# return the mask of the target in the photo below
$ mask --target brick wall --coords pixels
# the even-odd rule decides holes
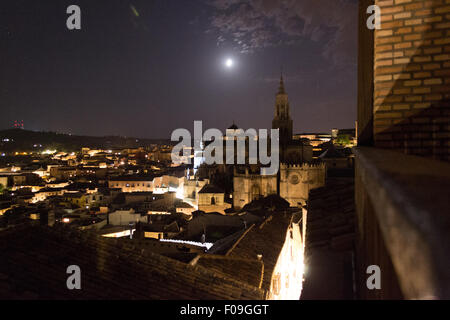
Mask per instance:
[[[405,153],[427,156],[446,161],[450,160],[450,35],[450,0],[376,0],[375,3],[381,8],[382,20],[381,29],[375,31],[374,62],[374,116],[373,129],[375,146],[400,150]]]

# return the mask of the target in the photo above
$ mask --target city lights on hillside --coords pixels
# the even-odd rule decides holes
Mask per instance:
[[[44,155],[51,155],[57,153],[57,150],[50,150],[48,149],[44,151],[41,153]]]

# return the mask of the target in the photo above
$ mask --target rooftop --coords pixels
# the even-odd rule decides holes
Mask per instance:
[[[262,261],[264,265],[264,273],[261,288],[267,290],[270,288],[272,275],[277,261],[285,241],[287,230],[291,222],[292,214],[285,214],[281,212],[276,212],[262,223],[258,225],[256,224],[251,227],[244,233],[227,253],[226,255],[232,258],[243,258],[251,260],[258,259],[258,255],[262,255]]]
[[[0,233],[0,249],[3,256],[0,263],[0,299],[136,299],[158,299],[162,300],[179,299],[185,300],[205,299],[236,300],[234,299],[257,300],[264,298],[263,290],[238,280],[225,273],[199,265],[191,265],[139,248],[132,243],[113,239],[107,239],[88,232],[83,233],[67,228],[28,227],[20,229],[15,228]],[[67,277],[66,268],[71,265],[78,265],[82,272],[82,290],[67,290],[66,285]]]
[[[199,192],[199,194],[219,194],[224,193],[224,190],[212,184],[206,184]]]

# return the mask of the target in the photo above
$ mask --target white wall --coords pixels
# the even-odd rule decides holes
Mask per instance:
[[[141,216],[140,214],[136,214],[133,210],[121,211],[119,210],[109,214],[109,223],[110,225],[121,226],[126,226],[130,223],[142,222],[145,223],[147,222],[147,215]]]
[[[303,283],[304,259],[303,252],[302,238],[299,224],[292,223],[286,234],[285,242],[272,275],[272,279],[270,291],[267,298],[270,300],[300,300]]]

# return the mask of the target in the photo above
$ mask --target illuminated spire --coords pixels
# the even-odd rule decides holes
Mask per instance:
[[[283,75],[283,71],[281,71],[280,83],[279,90],[278,94],[283,94],[287,93],[285,91],[284,84]]]

